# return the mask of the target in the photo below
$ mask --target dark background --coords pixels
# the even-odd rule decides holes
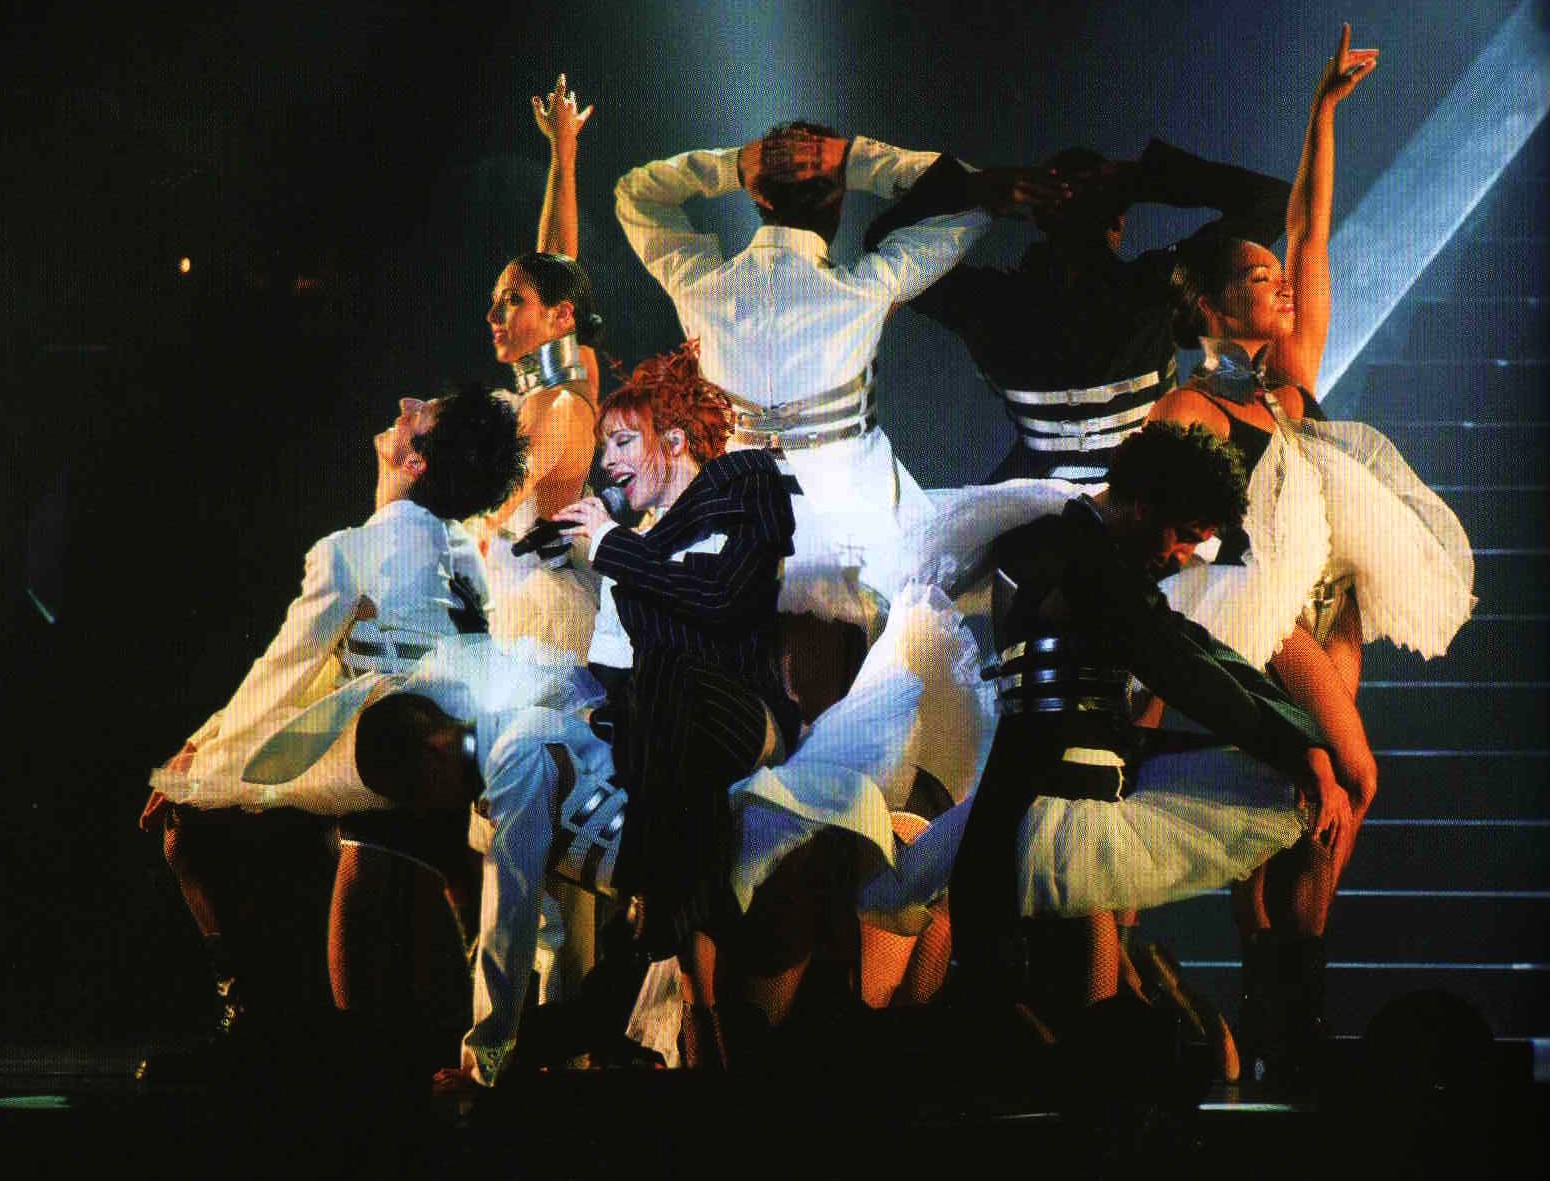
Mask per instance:
[[[96,6],[25,5],[2,38],[0,373],[3,377],[4,788],[0,793],[0,1038],[108,1034],[166,1024],[203,981],[191,977],[192,933],[154,843],[135,829],[148,771],[227,697],[280,620],[312,540],[369,514],[374,471],[368,438],[391,419],[395,400],[464,373],[501,381],[481,316],[500,265],[534,240],[548,155],[527,103],[562,71],[595,114],[580,144],[581,248],[609,328],[605,347],[627,365],[678,340],[672,307],[632,255],[612,215],[612,182],[631,165],[686,149],[740,144],[777,121],[800,116],[910,147],[948,149],[975,163],[1032,162],[1073,143],[1132,158],[1154,133],[1194,151],[1289,177],[1296,166],[1312,83],[1348,18],[1356,45],[1382,48],[1379,71],[1341,111],[1336,222],[1376,180],[1514,6],[1509,0],[1182,3],[642,3],[581,1],[560,5],[470,6],[423,17],[412,5],[237,3],[197,11],[103,15]],[[881,343],[882,418],[904,463],[927,487],[966,482],[986,473],[1007,449],[1011,430],[953,338],[906,309],[892,320]],[[1127,251],[1161,243],[1194,225],[1201,213],[1138,209]],[[737,251],[756,225],[740,195],[694,211]],[[851,258],[877,202],[853,198],[834,255]],[[978,257],[1015,259],[1030,231],[1002,224],[975,250]]]

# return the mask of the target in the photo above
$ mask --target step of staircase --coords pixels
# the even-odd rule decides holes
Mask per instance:
[[[1543,484],[1546,476],[1546,448],[1550,446],[1550,415],[1530,421],[1492,422],[1413,420],[1381,427],[1420,478],[1431,486],[1475,483],[1485,485]]]
[[[1429,749],[1444,735],[1463,748],[1491,750],[1542,750],[1550,730],[1550,687],[1547,683],[1383,682],[1366,681],[1360,687],[1357,702],[1367,730],[1369,744],[1375,749]]]
[[[1419,298],[1439,297],[1492,298],[1515,293],[1542,294],[1547,288],[1547,258],[1550,254],[1550,242],[1540,227],[1524,233],[1497,233],[1477,235],[1465,242],[1457,238],[1435,258],[1408,293]]]
[[[1373,818],[1539,819],[1550,817],[1550,752],[1545,749],[1550,737],[1543,735],[1540,748],[1519,750],[1449,749],[1395,751],[1378,747],[1379,791],[1370,813]]]
[[[1550,366],[1544,362],[1479,355],[1427,361],[1370,359],[1365,355],[1358,365],[1363,369],[1358,399],[1349,411],[1335,415],[1364,421],[1392,436],[1393,428],[1418,420],[1432,421],[1449,419],[1479,423],[1550,420]]]
[[[1374,821],[1364,824],[1341,885],[1349,889],[1449,891],[1550,891],[1550,820]]]
[[[1550,964],[1550,891],[1419,891],[1350,888],[1341,892],[1333,910],[1327,933],[1328,955],[1336,961],[1449,962],[1529,962]],[[1139,939],[1159,939],[1176,958],[1200,961],[1232,961],[1240,956],[1240,943],[1225,890],[1149,910],[1140,916]]]
[[[1550,488],[1543,484],[1499,485],[1442,485],[1432,488],[1457,516],[1472,546],[1487,549],[1497,548],[1524,549],[1545,545],[1550,523]]]
[[[1546,994],[1550,987],[1550,971],[1544,967],[1517,963],[1477,964],[1402,962],[1386,964],[1368,960],[1342,961],[1332,961],[1328,975],[1326,1010],[1334,1035],[1360,1036],[1374,1016],[1395,997],[1425,989],[1443,989],[1458,996],[1479,1010],[1497,1037],[1512,1038],[1533,1037],[1544,1033]],[[1187,982],[1232,1020],[1236,1020],[1241,992],[1241,970],[1234,956],[1230,961],[1181,960]]]
[[[1491,360],[1508,357],[1519,363],[1545,360],[1550,346],[1550,305],[1536,296],[1508,294],[1462,297],[1435,295],[1417,297],[1401,320],[1391,323],[1394,330],[1377,333],[1365,356],[1372,363],[1400,361],[1413,364]]]
[[[1550,615],[1503,616],[1477,615],[1464,624],[1444,654],[1427,659],[1382,640],[1363,648],[1363,681],[1465,681],[1496,682],[1531,681],[1545,677],[1550,664]]]

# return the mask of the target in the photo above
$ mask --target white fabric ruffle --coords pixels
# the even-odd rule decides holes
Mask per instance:
[[[1304,453],[1322,476],[1331,535],[1333,574],[1353,576],[1365,642],[1385,638],[1428,658],[1443,654],[1474,608],[1474,561],[1469,541],[1455,514],[1411,469],[1388,438],[1366,424],[1351,421],[1321,422],[1303,421],[1299,433]]]
[[[911,585],[897,595],[883,634],[870,651],[848,694],[818,718],[793,754],[779,766],[760,769],[729,789],[741,843],[733,874],[733,890],[744,908],[780,859],[824,827],[841,827],[857,835],[885,861],[892,862],[895,842],[889,813],[904,806],[920,766],[940,780],[955,800],[964,798],[978,780],[993,732],[993,694],[979,681],[979,651],[957,612],[938,589]]]
[[[553,647],[586,658],[599,605],[599,577],[579,562],[579,547],[573,547],[572,560],[557,564],[534,553],[512,556],[513,537],[521,537],[537,520],[536,501],[529,500],[520,507],[499,531],[486,530],[482,538],[490,596],[490,634],[498,640],[512,642],[524,637],[540,640]]]
[[[1373,428],[1357,422],[1317,422],[1305,419],[1289,432],[1278,428],[1251,477],[1245,527],[1252,547],[1243,567],[1195,564],[1162,584],[1171,604],[1256,665],[1266,664],[1304,611],[1320,578],[1353,580],[1365,643],[1384,637],[1429,657],[1442,654],[1473,609],[1473,556],[1458,517],[1412,471],[1389,440]]]
[[[355,678],[296,713],[254,750],[237,782],[212,783],[161,768],[151,774],[151,785],[174,801],[202,808],[238,807],[254,810],[285,806],[329,817],[393,806],[363,786],[355,770],[353,741],[347,741],[363,708],[384,694],[398,689],[430,696],[449,716],[467,721],[485,714],[542,706],[561,714],[576,713],[602,696],[599,685],[572,654],[527,637],[506,645],[481,633],[444,638],[405,675],[370,674]]]
[[[1029,916],[1078,916],[1112,909],[1147,908],[1191,897],[1241,878],[1299,838],[1304,826],[1294,784],[1285,776],[1234,748],[1210,748],[1160,757],[1143,762],[1136,790],[1120,801],[1036,797],[1020,823],[1018,840],[1020,912]],[[898,851],[892,868],[878,872],[859,892],[862,917],[900,933],[916,933],[930,917],[926,908],[944,897],[972,805],[972,797],[937,818],[912,844]]]
[[[1120,802],[1038,796],[1023,818],[1019,834],[1022,914],[1073,916],[1120,908],[1144,909],[1191,897],[1242,878],[1275,853],[1293,844],[1304,831],[1293,783],[1284,776],[1237,750],[1220,748],[1145,762],[1135,791]]]
[[[910,580],[943,588],[949,595],[957,597],[984,578],[992,544],[1003,534],[1042,516],[1059,513],[1068,501],[1085,492],[1096,492],[1099,486],[1081,486],[1063,480],[1015,479],[996,484],[968,486],[928,491],[934,512],[917,524],[907,537],[907,547],[914,557]]]
[[[1244,526],[1252,546],[1243,566],[1195,562],[1159,584],[1174,608],[1193,620],[1258,668],[1266,665],[1297,622],[1330,558],[1330,528],[1326,516],[1322,481],[1315,467],[1280,430],[1273,433],[1264,455],[1250,476]]]

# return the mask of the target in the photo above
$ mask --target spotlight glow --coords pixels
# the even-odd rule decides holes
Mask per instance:
[[[1550,110],[1550,32],[1534,17],[1535,0],[1523,1],[1333,236],[1330,245],[1334,310],[1320,378],[1320,397],[1332,389],[1423,271],[1454,234]]]

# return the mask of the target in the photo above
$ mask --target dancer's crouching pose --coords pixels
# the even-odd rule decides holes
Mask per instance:
[[[1116,995],[1118,959],[1113,909],[1152,906],[1214,888],[1242,875],[1302,835],[1296,788],[1302,787],[1314,839],[1327,848],[1350,822],[1349,804],[1313,722],[1260,673],[1167,606],[1154,581],[1243,511],[1244,481],[1236,456],[1206,431],[1157,423],[1126,440],[1116,452],[1107,491],[1011,531],[996,545],[997,576],[1010,599],[998,622],[1001,659],[995,674],[1002,714],[984,775],[973,799],[946,814],[933,828],[964,824],[949,891],[955,949],[965,984],[1007,999],[1017,998],[1021,917],[1091,917],[1085,977],[1074,999],[1090,1002]],[[1180,744],[1133,726],[1129,690],[1132,675],[1236,749],[1202,748],[1198,734]]]

